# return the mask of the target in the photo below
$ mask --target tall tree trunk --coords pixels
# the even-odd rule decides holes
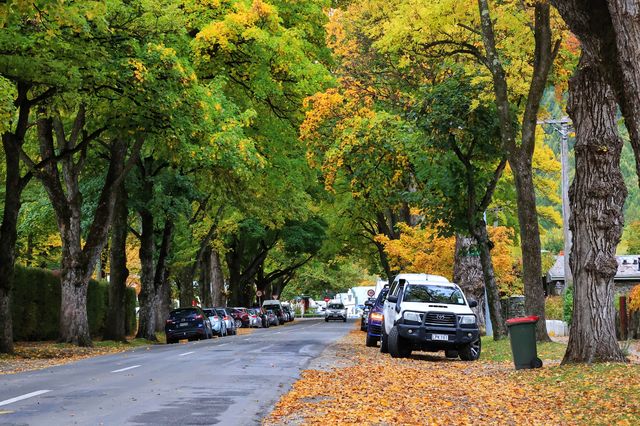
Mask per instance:
[[[492,244],[489,239],[484,220],[473,229],[473,235],[477,243],[480,256],[480,263],[481,263],[485,286],[487,291],[487,297],[489,308],[489,312],[492,323],[494,340],[499,340],[507,336],[506,326],[502,316],[499,291],[495,276],[491,254],[490,252]]]
[[[541,245],[536,204],[536,198],[533,180],[533,172],[531,158],[520,153],[516,161],[515,157],[510,163],[513,170],[517,196],[517,209],[520,228],[520,235],[523,264],[523,278],[525,302],[525,310],[528,315],[535,315],[540,318],[536,326],[537,341],[550,341],[546,328],[545,299],[544,288],[542,280]]]
[[[179,289],[179,297],[180,307],[186,307],[191,306],[194,299],[193,274],[191,266],[185,266],[180,269],[177,275],[176,281],[178,285]]]
[[[11,297],[13,288],[15,268],[15,256],[18,218],[21,205],[20,197],[24,188],[31,178],[31,173],[21,179],[20,172],[20,152],[29,124],[29,115],[32,104],[28,99],[29,86],[22,83],[17,84],[18,95],[16,102],[18,109],[18,117],[15,133],[7,132],[1,135],[4,152],[5,168],[5,188],[2,223],[0,227],[0,353],[13,353],[14,349],[11,304]]]
[[[62,293],[60,327],[60,340],[80,345],[91,345],[86,307],[87,286],[98,259],[107,241],[113,213],[117,186],[128,170],[126,163],[127,144],[124,140],[116,139],[111,142],[109,165],[94,214],[86,234],[86,242],[82,245],[82,197],[79,180],[86,158],[86,148],[89,142],[97,137],[100,132],[87,135],[84,130],[85,108],[81,104],[68,139],[60,116],[40,116],[37,122],[40,157],[47,162],[40,172],[31,159],[24,157],[27,164],[40,180],[45,188],[56,215],[57,223],[62,241]],[[64,156],[58,163],[54,146],[54,129],[58,147],[67,150],[77,149],[80,145],[85,147],[80,152],[77,162],[72,155]],[[140,138],[133,150],[135,156],[143,142]]]
[[[17,237],[17,225],[21,202],[19,155],[18,148],[14,141],[13,135],[4,134],[2,138],[5,152],[5,164],[6,168],[5,187],[2,224],[0,228],[0,353],[14,353],[11,303],[11,297],[14,279],[15,257],[15,249]]]
[[[126,283],[129,273],[127,268],[126,249],[126,241],[128,233],[128,199],[124,180],[121,181],[117,194],[114,209],[114,214],[111,237],[110,264],[109,295],[109,305],[105,327],[104,338],[119,341],[126,341]]]
[[[523,256],[523,278],[525,290],[527,312],[541,317],[536,330],[538,340],[549,340],[546,328],[544,306],[544,293],[541,282],[542,275],[541,264],[540,240],[531,165],[534,152],[537,116],[551,66],[559,49],[559,41],[553,43],[550,22],[550,5],[545,2],[536,2],[534,29],[535,48],[533,62],[533,72],[522,120],[521,143],[517,144],[517,135],[511,103],[509,99],[506,75],[501,58],[496,47],[495,35],[488,0],[478,0],[483,42],[486,53],[486,63],[492,75],[494,93],[501,129],[501,135],[515,179],[521,235],[520,239]]]
[[[563,363],[623,361],[624,356],[616,340],[614,297],[614,278],[618,267],[615,254],[623,229],[623,207],[627,192],[619,165],[623,143],[617,132],[615,96],[602,71],[587,52],[583,53],[576,75],[571,79],[568,109],[576,130],[575,160],[576,164],[576,174],[570,191],[571,211],[580,213],[571,215],[570,224],[574,237],[570,261],[574,279],[574,298],[573,317],[568,346]]]
[[[155,330],[157,297],[154,285],[155,274],[153,261],[155,248],[154,233],[154,218],[151,212],[143,208],[139,213],[141,220],[140,247],[139,254],[141,265],[141,290],[138,297],[139,301],[139,321],[138,332],[136,337],[156,341]]]
[[[201,300],[202,306],[208,307],[212,306],[212,287],[211,278],[212,266],[211,264],[212,250],[210,246],[208,246],[203,253],[201,265],[200,269],[201,271],[200,289],[201,291]]]
[[[161,284],[158,290],[158,299],[156,315],[157,320],[156,323],[156,332],[163,332],[164,330],[165,321],[168,317],[171,310],[171,284],[169,280],[165,279]]]
[[[478,303],[477,308],[472,308],[473,312],[477,315],[479,324],[483,326],[486,324],[485,315],[485,289],[483,273],[479,255],[473,252],[477,251],[476,244],[473,238],[459,234],[456,235],[453,280],[460,286],[467,296],[474,298]]]
[[[224,277],[220,257],[218,252],[216,249],[212,249],[211,254],[211,260],[210,264],[211,268],[212,302],[214,306],[226,306],[226,301],[224,285]]]
[[[166,218],[165,222],[155,270],[154,281],[154,290],[156,297],[155,328],[156,331],[164,331],[164,320],[168,317],[170,300],[170,289],[168,263],[168,259],[171,252],[174,224],[172,219]]]

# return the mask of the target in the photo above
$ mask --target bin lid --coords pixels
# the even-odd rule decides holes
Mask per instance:
[[[539,320],[539,316],[529,316],[527,317],[513,318],[506,321],[506,324],[509,325],[524,324],[531,323],[535,323]]]

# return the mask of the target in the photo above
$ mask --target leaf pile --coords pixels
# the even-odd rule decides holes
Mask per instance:
[[[272,413],[265,421],[265,425],[296,424],[334,424],[349,425],[362,424],[393,425],[456,424],[535,424],[554,425],[577,424],[639,424],[640,417],[640,364],[605,364],[589,366],[559,366],[557,362],[545,362],[554,366],[536,370],[514,370],[511,363],[504,362],[482,361],[469,363],[445,358],[442,353],[430,354],[418,352],[409,359],[394,359],[375,348],[365,348],[364,333],[353,331],[340,342],[341,346],[347,344],[351,349],[346,355],[343,351],[336,356],[348,357],[350,361],[346,367],[332,369],[328,371],[306,370],[287,395],[283,396]]]
[[[130,349],[137,345],[118,343],[114,343],[111,345],[102,345],[98,344],[93,347],[80,347],[69,344],[65,344],[52,342],[17,342],[15,348],[15,354],[11,355],[0,355],[0,374],[10,374],[46,368],[65,364],[86,358],[120,352]]]

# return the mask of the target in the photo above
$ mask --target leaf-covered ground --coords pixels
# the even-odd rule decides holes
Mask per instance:
[[[557,343],[546,344],[539,348],[539,356],[546,362],[543,369],[515,371],[510,360],[508,341],[496,342],[484,339],[484,356],[481,361],[468,363],[457,360],[447,360],[442,353],[430,354],[419,352],[410,359],[394,359],[375,348],[364,347],[364,332],[353,331],[330,349],[340,367],[326,370],[306,370],[265,421],[266,425],[294,424],[329,425],[369,424],[382,425],[468,424],[559,425],[576,424],[627,425],[640,424],[640,364],[604,364],[588,366],[559,366],[564,351],[565,346]]]

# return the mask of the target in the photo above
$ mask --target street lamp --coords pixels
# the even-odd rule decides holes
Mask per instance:
[[[551,125],[553,129],[561,135],[561,161],[562,179],[561,183],[562,201],[563,232],[564,238],[564,275],[565,289],[572,284],[572,276],[569,261],[569,257],[572,245],[572,237],[569,225],[570,210],[568,193],[569,187],[568,141],[568,136],[571,130],[571,120],[565,116],[558,120],[546,120],[538,121],[537,124],[544,125]]]

